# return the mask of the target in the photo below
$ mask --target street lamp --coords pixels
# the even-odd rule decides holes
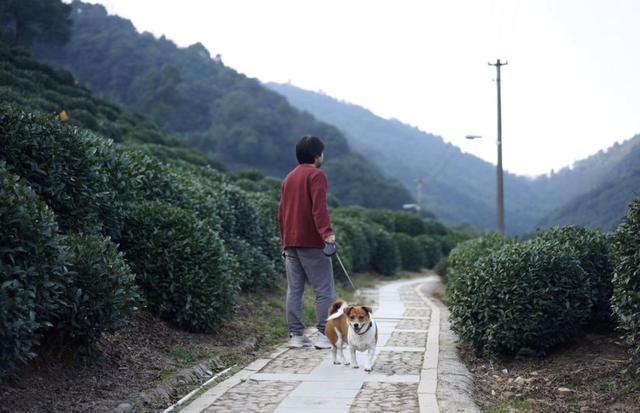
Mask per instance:
[[[502,155],[502,146],[500,141],[497,142],[498,156],[498,161],[496,170],[497,172],[497,191],[496,198],[497,220],[497,231],[502,234],[504,234],[504,203],[503,180]],[[466,135],[465,138],[471,140],[476,139],[480,139],[483,137],[479,135]]]

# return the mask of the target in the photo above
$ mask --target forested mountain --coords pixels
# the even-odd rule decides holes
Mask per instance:
[[[548,178],[538,179],[535,183],[540,186],[545,185],[549,197],[567,198],[567,193],[574,194],[564,204],[539,223],[538,227],[545,228],[560,225],[572,224],[604,230],[611,230],[615,228],[627,211],[627,207],[635,198],[640,197],[640,134],[620,144],[616,144],[605,151],[601,151],[594,155],[578,162],[571,168],[566,168]],[[580,191],[575,196],[577,187]]]
[[[352,151],[342,133],[332,126],[294,108],[283,97],[261,85],[257,80],[249,78],[224,65],[219,57],[212,58],[207,50],[199,43],[181,49],[164,37],[158,39],[148,33],[138,33],[130,21],[116,16],[109,16],[103,6],[74,1],[71,15],[73,22],[70,40],[66,45],[35,44],[32,51],[39,60],[69,70],[81,83],[99,94],[121,103],[131,110],[144,114],[163,131],[179,136],[191,147],[220,158],[233,170],[245,167],[257,168],[269,175],[282,178],[296,163],[293,146],[299,137],[309,134],[321,136],[327,144],[325,169],[329,176],[331,192],[345,204],[355,203],[371,207],[399,208],[404,203],[411,201],[411,195],[399,182],[386,178],[374,164]]]
[[[424,179],[423,204],[438,217],[448,223],[468,222],[482,228],[495,229],[495,166],[476,157],[462,152],[459,148],[443,141],[443,139],[397,121],[384,119],[359,106],[342,102],[328,96],[300,89],[288,84],[268,84],[271,88],[287,97],[292,104],[313,114],[320,119],[333,124],[343,131],[352,145],[364,155],[376,163],[388,174],[399,179],[407,188],[415,191],[415,179]],[[506,229],[513,234],[525,232],[553,208],[547,204],[539,209],[530,208],[530,199],[541,200],[530,188],[528,179],[505,173],[505,183]]]
[[[268,87],[287,97],[294,106],[312,113],[319,119],[333,124],[345,133],[351,145],[377,164],[388,174],[399,179],[409,190],[415,190],[415,179],[422,178],[424,182],[424,205],[447,223],[468,222],[482,228],[495,229],[495,166],[472,155],[463,153],[456,147],[443,141],[441,137],[424,132],[393,119],[384,119],[359,106],[339,101],[326,95],[301,89],[289,84],[272,84]],[[520,234],[555,225],[574,223],[602,230],[612,230],[618,223],[631,199],[640,193],[640,181],[637,177],[640,157],[640,137],[636,137],[578,162],[553,174],[532,179],[505,173],[505,218],[507,231],[512,234]]]
[[[64,111],[67,121],[71,125],[88,129],[110,139],[154,154],[163,159],[179,159],[185,162],[203,166],[207,165],[220,170],[225,169],[224,165],[218,160],[188,148],[178,139],[162,131],[141,116],[122,109],[120,106],[96,97],[87,89],[80,86],[69,72],[58,70],[34,60],[23,49],[12,47],[0,40],[0,103],[9,104],[26,111],[57,115]]]

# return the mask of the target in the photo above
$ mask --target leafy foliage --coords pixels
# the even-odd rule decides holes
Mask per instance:
[[[118,142],[152,143],[180,147],[180,142],[160,131],[141,116],[123,110],[118,106],[93,96],[89,90],[79,85],[69,72],[58,70],[34,60],[23,50],[10,47],[0,40],[0,100],[4,103],[9,103],[28,111],[56,115],[63,111],[68,115],[68,124],[85,128]]]
[[[71,6],[59,0],[0,0],[0,30],[6,31],[6,38],[12,37],[15,45],[29,47],[34,40],[50,43],[55,42],[63,43],[69,40],[71,22],[70,18]]]
[[[615,233],[613,243],[613,257],[615,273],[613,281],[614,287],[612,301],[613,309],[627,342],[632,345],[636,355],[640,355],[640,199],[636,199],[631,204],[625,217]]]
[[[464,280],[477,264],[481,258],[500,249],[505,245],[514,242],[510,239],[497,233],[489,233],[479,238],[468,240],[459,244],[448,256],[447,265],[447,272],[445,276],[449,283],[448,294],[458,294],[458,289],[457,283],[464,282]]]
[[[232,311],[237,292],[237,282],[231,278],[235,268],[220,237],[203,221],[197,219],[194,213],[161,201],[154,201],[140,208],[131,218],[123,238],[122,245],[128,260],[138,277],[137,282],[144,291],[149,308],[156,313],[179,326],[195,331],[213,331]]]
[[[392,237],[400,252],[402,269],[413,271],[417,271],[422,268],[424,261],[424,254],[420,244],[416,239],[404,233],[397,233]]]
[[[399,233],[403,233],[412,236],[416,236],[425,233],[425,223],[423,219],[418,216],[418,215],[406,212],[400,212],[394,214],[394,223],[395,231]]]
[[[391,234],[386,231],[382,228],[377,228],[374,233],[375,239],[375,249],[372,255],[372,266],[374,270],[384,275],[393,275],[401,268],[401,256],[398,247]]]
[[[416,242],[417,242],[422,252],[424,260],[422,265],[427,268],[433,268],[436,266],[443,256],[442,250],[440,242],[431,236],[426,234],[415,237]]]
[[[59,298],[63,290],[66,276],[63,265],[66,259],[53,212],[37,196],[25,181],[10,173],[0,164],[0,317],[0,375],[15,367],[16,362],[25,362],[35,356],[34,349],[40,342],[42,330],[49,326],[52,315],[57,311]]]
[[[473,265],[465,264],[469,271],[457,281],[449,300],[453,327],[463,340],[471,344],[479,352],[510,354],[527,354],[543,352],[573,337],[588,320],[591,314],[591,288],[587,275],[570,249],[563,248],[563,244],[554,240],[535,239],[530,241],[515,243],[507,243],[500,249],[479,260]],[[452,266],[455,258],[453,253],[449,260]]]
[[[64,241],[69,248],[70,257],[64,291],[60,298],[59,308],[53,320],[55,331],[47,333],[58,343],[66,345],[87,345],[97,339],[104,332],[112,332],[126,325],[129,317],[140,303],[140,296],[135,284],[135,277],[117,246],[108,239],[98,235],[85,235],[73,234]]]
[[[351,257],[351,266],[353,271],[365,271],[370,269],[371,253],[370,242],[364,229],[367,224],[355,217],[337,217],[332,220],[333,229],[339,234],[339,244],[342,250],[346,246],[349,250],[349,254]]]
[[[112,143],[80,129],[65,127],[51,119],[19,111],[7,106],[0,106],[0,144],[3,148],[0,157],[11,171],[27,179],[32,187],[57,215],[61,228],[66,231],[70,230],[96,232],[103,230],[103,222],[115,223],[123,221],[117,215],[122,213],[122,205],[111,190],[108,171],[106,166],[114,163],[114,152]]]
[[[609,245],[610,241],[607,236],[599,232],[573,226],[568,226],[553,229],[541,234],[540,238],[551,241],[557,241],[564,249],[572,249],[575,256],[586,273],[591,290],[591,298],[593,306],[592,320],[602,325],[612,322],[612,313],[610,302],[613,289],[612,279],[613,271],[609,256]]]

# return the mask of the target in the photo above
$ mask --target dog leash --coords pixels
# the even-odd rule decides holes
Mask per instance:
[[[329,257],[335,255],[343,271],[352,287],[355,292],[356,288],[343,263],[338,253],[337,252],[336,244],[325,244],[325,248],[323,250],[324,255],[325,255]]]
[[[336,251],[336,257],[345,274],[353,289],[354,290],[356,290],[356,288],[353,282],[340,258],[339,253],[338,255]]]

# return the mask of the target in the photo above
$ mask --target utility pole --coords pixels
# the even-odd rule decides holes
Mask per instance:
[[[497,76],[496,80],[497,84],[497,146],[498,153],[497,166],[497,194],[496,198],[497,208],[497,230],[500,234],[504,234],[504,201],[503,178],[502,155],[502,138],[501,115],[501,87],[500,70],[501,66],[507,65],[508,61],[503,63],[498,58],[495,64],[489,63],[490,66],[495,66],[497,71]]]

